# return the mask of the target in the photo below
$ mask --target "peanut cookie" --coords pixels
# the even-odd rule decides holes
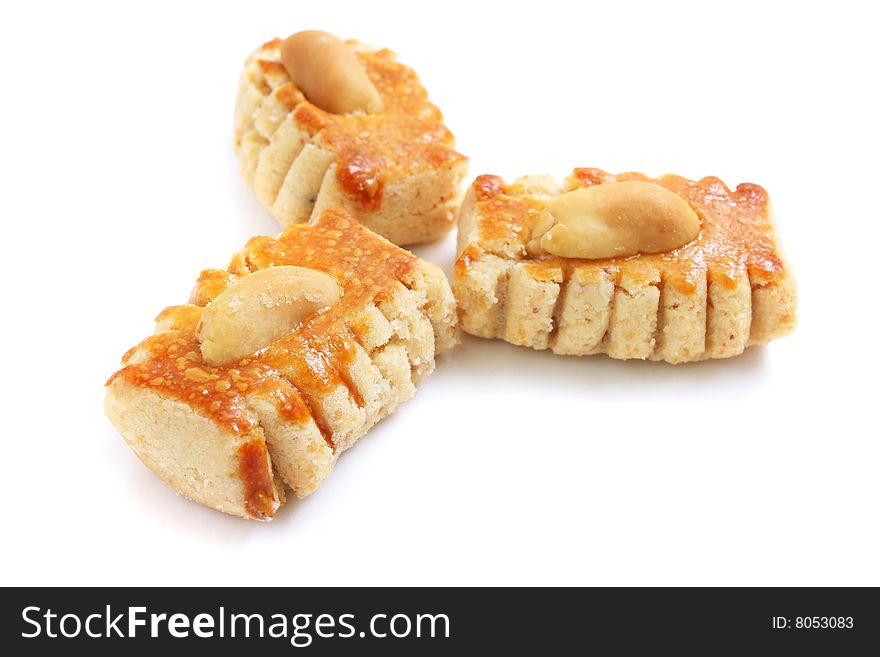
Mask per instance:
[[[786,335],[796,327],[796,285],[780,248],[767,192],[755,184],[742,184],[730,191],[717,177],[693,181],[672,174],[653,179],[638,173],[610,174],[597,169],[576,169],[562,186],[548,176],[525,177],[508,186],[497,176],[479,176],[466,193],[459,221],[458,251],[453,284],[463,330],[474,335],[568,355],[606,354],[617,359],[649,359],[677,363],[738,355],[747,347]]]
[[[453,295],[441,270],[369,231],[343,210],[327,210],[308,225],[293,225],[277,238],[253,237],[225,270],[204,270],[187,304],[169,307],[158,316],[155,333],[130,350],[108,383],[105,406],[108,417],[142,461],[179,494],[218,510],[247,518],[270,519],[284,499],[286,485],[300,498],[312,493],[329,472],[341,453],[415,392],[414,384],[434,370],[435,356],[456,343],[456,316]]]
[[[413,70],[399,63],[390,50],[372,50],[353,41],[343,42],[324,32],[308,31],[265,43],[247,59],[240,83],[235,112],[235,141],[245,179],[253,186],[259,200],[283,226],[306,222],[332,207],[342,207],[358,217],[363,224],[398,245],[426,242],[446,234],[453,224],[460,200],[460,183],[466,171],[467,159],[454,150],[454,139]]]

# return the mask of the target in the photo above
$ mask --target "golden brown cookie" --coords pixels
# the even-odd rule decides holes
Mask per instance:
[[[293,225],[277,238],[253,237],[225,270],[204,270],[188,304],[167,308],[158,317],[155,333],[125,354],[121,369],[109,379],[105,407],[108,416],[141,461],[177,492],[208,507],[247,518],[270,519],[283,501],[286,485],[300,498],[312,493],[328,473],[341,453],[414,393],[414,384],[434,370],[435,357],[456,343],[456,312],[451,290],[441,270],[367,230],[345,211],[329,210],[316,217],[311,225]]]
[[[526,177],[508,185],[496,176],[480,175],[466,193],[459,221],[458,252],[453,284],[463,330],[474,335],[569,355],[607,354],[614,358],[659,360],[676,363],[738,355],[749,346],[789,334],[796,327],[796,286],[779,244],[768,195],[756,184],[742,184],[732,191],[715,177],[694,181],[670,174],[653,179],[638,173],[610,174],[598,169],[576,169],[562,186],[547,176]]]
[[[358,217],[366,226],[398,245],[429,241],[445,234],[453,225],[460,200],[460,184],[467,167],[467,159],[454,150],[454,139],[413,70],[398,62],[391,50],[372,50],[354,41],[343,42],[322,32],[305,32],[265,43],[248,58],[240,82],[235,114],[235,141],[245,179],[254,187],[259,200],[284,227],[308,221],[330,207],[342,207]]]

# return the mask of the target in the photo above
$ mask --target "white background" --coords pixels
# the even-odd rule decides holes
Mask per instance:
[[[880,585],[877,262],[878,258],[878,41],[868,3],[490,2],[287,2],[272,3],[4,3],[0,17],[2,124],[0,214],[3,228],[2,415],[2,584],[333,584]],[[735,359],[684,366],[557,356],[467,337],[408,402],[348,452],[315,495],[285,507],[269,525],[228,517],[178,498],[138,462],[102,414],[103,387],[123,352],[151,331],[153,318],[164,306],[184,302],[200,269],[222,266],[250,236],[278,231],[241,178],[232,146],[232,109],[242,60],[262,41],[312,27],[390,48],[417,70],[471,162],[471,174],[568,173],[574,165],[662,173],[760,183],[770,190],[801,294],[800,328],[794,335]],[[455,250],[451,238],[417,252],[449,269]]]

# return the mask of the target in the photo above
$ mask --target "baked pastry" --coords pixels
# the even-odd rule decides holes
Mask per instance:
[[[260,201],[284,227],[307,221],[329,207],[342,207],[358,217],[365,225],[399,246],[428,241],[444,235],[453,225],[460,200],[460,184],[466,171],[467,159],[454,150],[454,140],[413,70],[399,63],[390,50],[372,50],[354,41],[343,42],[326,33],[310,31],[267,42],[248,57],[240,82],[234,124],[236,150],[240,156],[244,178],[253,186]]]
[[[224,270],[203,270],[188,304],[167,308],[157,318],[156,332],[124,355],[122,368],[109,379],[104,410],[140,460],[178,493],[217,510],[247,518],[270,519],[284,499],[285,484],[299,497],[310,495],[329,472],[339,455],[377,422],[414,394],[414,384],[434,370],[434,356],[452,347],[457,340],[455,303],[443,271],[372,233],[343,210],[327,210],[310,225],[292,226],[277,238],[254,237]]]
[[[638,173],[610,174],[598,169],[575,169],[562,187],[549,176],[525,177],[508,186],[498,176],[480,175],[466,193],[459,220],[458,251],[453,282],[462,328],[473,335],[568,355],[606,354],[617,359],[649,359],[677,363],[738,355],[749,346],[789,334],[796,324],[796,292],[794,280],[781,251],[766,190],[754,184],[741,184],[731,191],[716,177],[693,181],[670,174],[653,179]]]

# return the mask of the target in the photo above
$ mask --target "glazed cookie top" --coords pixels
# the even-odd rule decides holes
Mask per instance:
[[[432,103],[414,71],[396,60],[394,53],[387,49],[371,50],[352,40],[342,43],[324,32],[297,33],[286,40],[275,39],[261,46],[248,60],[251,81],[266,94],[272,93],[316,144],[338,153],[336,176],[340,186],[368,212],[380,207],[386,183],[400,180],[420,172],[452,167],[467,159],[454,150],[454,137],[442,122],[442,114]],[[304,43],[294,41],[305,35],[319,35]]]
[[[210,269],[203,271],[192,293],[190,304],[168,307],[157,318],[157,331],[123,356],[122,367],[108,382],[120,376],[135,386],[151,389],[190,405],[233,434],[250,434],[255,422],[248,409],[247,398],[252,395],[273,399],[282,415],[292,422],[303,423],[311,417],[331,448],[335,447],[326,422],[310,398],[344,386],[354,404],[363,407],[364,402],[346,372],[358,345],[372,329],[367,307],[391,297],[401,284],[409,287],[422,262],[415,256],[369,231],[344,211],[325,211],[314,225],[293,225],[277,238],[253,237],[225,270]],[[234,349],[265,328],[259,321],[287,303],[286,315],[298,315],[296,324],[265,335],[264,344],[246,343],[254,350],[241,357]],[[205,351],[207,334],[231,344],[232,351],[218,356]],[[248,284],[255,277],[272,278],[252,287]]]
[[[458,273],[466,273],[470,263],[484,252],[529,263],[532,273],[540,277],[542,270],[552,277],[558,270],[585,265],[614,269],[626,266],[630,275],[644,269],[646,281],[659,269],[663,278],[685,293],[693,292],[697,279],[707,271],[716,280],[732,287],[740,274],[747,272],[754,286],[769,283],[781,275],[785,267],[777,241],[767,192],[756,184],[744,183],[731,190],[720,180],[711,176],[695,182],[673,174],[652,178],[632,171],[615,175],[595,168],[576,168],[561,187],[548,176],[528,177],[507,185],[498,176],[484,175],[476,178],[465,202],[475,204],[476,224],[460,237],[460,253],[456,266]],[[549,246],[547,239],[541,240],[552,221],[548,216],[548,207],[555,215],[563,212],[554,208],[566,205],[565,212],[578,218],[576,204],[589,203],[590,225],[581,228],[581,235],[597,236],[597,212],[611,213],[610,223],[621,224],[618,214],[633,211],[626,203],[651,207],[641,213],[648,218],[624,218],[623,227],[617,224],[610,245],[624,255],[605,253],[578,258],[559,245]],[[651,215],[663,216],[664,226],[650,226]],[[577,191],[606,185],[610,186],[586,194]],[[635,244],[628,252],[617,240]],[[604,192],[604,198],[577,198],[581,196],[599,196],[596,191]],[[639,239],[629,239],[635,225]],[[607,231],[608,226],[599,222],[598,228]],[[617,198],[607,200],[613,190]],[[646,227],[653,231],[645,238]]]

